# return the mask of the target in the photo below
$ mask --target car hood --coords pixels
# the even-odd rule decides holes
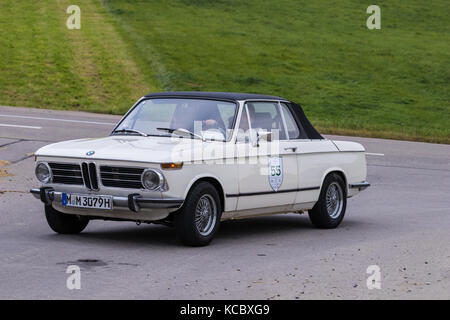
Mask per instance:
[[[102,138],[93,138],[73,140],[56,143],[45,146],[36,151],[35,156],[62,157],[67,157],[71,158],[112,160],[131,161],[154,162],[158,163],[167,162],[178,162],[189,159],[194,160],[200,159],[202,155],[203,142],[198,139],[163,137],[121,136],[111,136]]]

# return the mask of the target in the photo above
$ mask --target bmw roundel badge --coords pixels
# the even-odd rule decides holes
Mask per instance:
[[[95,154],[95,151],[89,151],[85,154],[88,156],[91,156]]]

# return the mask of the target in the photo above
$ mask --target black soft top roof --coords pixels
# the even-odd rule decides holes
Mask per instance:
[[[189,91],[175,91],[173,92],[161,92],[148,94],[144,97],[150,98],[154,97],[165,98],[171,97],[172,98],[176,97],[212,99],[226,100],[230,100],[234,101],[241,100],[280,100],[288,102],[288,104],[299,124],[302,128],[301,133],[301,138],[310,139],[323,139],[319,132],[315,129],[305,115],[301,106],[282,97],[257,94],[244,93],[222,92]]]
[[[179,97],[202,98],[215,99],[238,100],[261,99],[267,99],[282,100],[289,101],[281,97],[257,94],[245,93],[223,92],[216,92],[194,91],[175,91],[173,92],[165,92],[151,93],[146,95],[146,97]]]

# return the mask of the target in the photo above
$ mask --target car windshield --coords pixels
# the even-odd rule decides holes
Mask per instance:
[[[237,108],[236,104],[231,102],[200,99],[187,99],[161,98],[143,100],[128,114],[114,131],[113,134],[156,136],[167,136],[178,135],[193,138],[201,138],[207,140],[226,141],[230,138]]]

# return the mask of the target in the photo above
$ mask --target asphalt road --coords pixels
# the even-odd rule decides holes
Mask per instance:
[[[312,227],[307,216],[292,214],[225,222],[211,246],[200,248],[183,247],[177,241],[173,230],[164,226],[148,225],[137,226],[133,223],[93,221],[81,235],[56,235],[46,224],[42,204],[26,191],[38,185],[33,173],[32,152],[45,144],[68,139],[107,135],[119,117],[72,112],[0,107],[0,161],[0,207],[0,299],[95,299],[99,298],[190,299],[416,299],[428,298],[450,299],[450,146],[433,144],[338,136],[338,139],[362,142],[368,153],[368,179],[373,186],[348,201],[346,217],[340,227],[334,230],[320,230]],[[81,267],[81,290],[68,290],[66,267],[74,264]],[[367,289],[367,267],[378,264],[381,272],[381,289]]]

